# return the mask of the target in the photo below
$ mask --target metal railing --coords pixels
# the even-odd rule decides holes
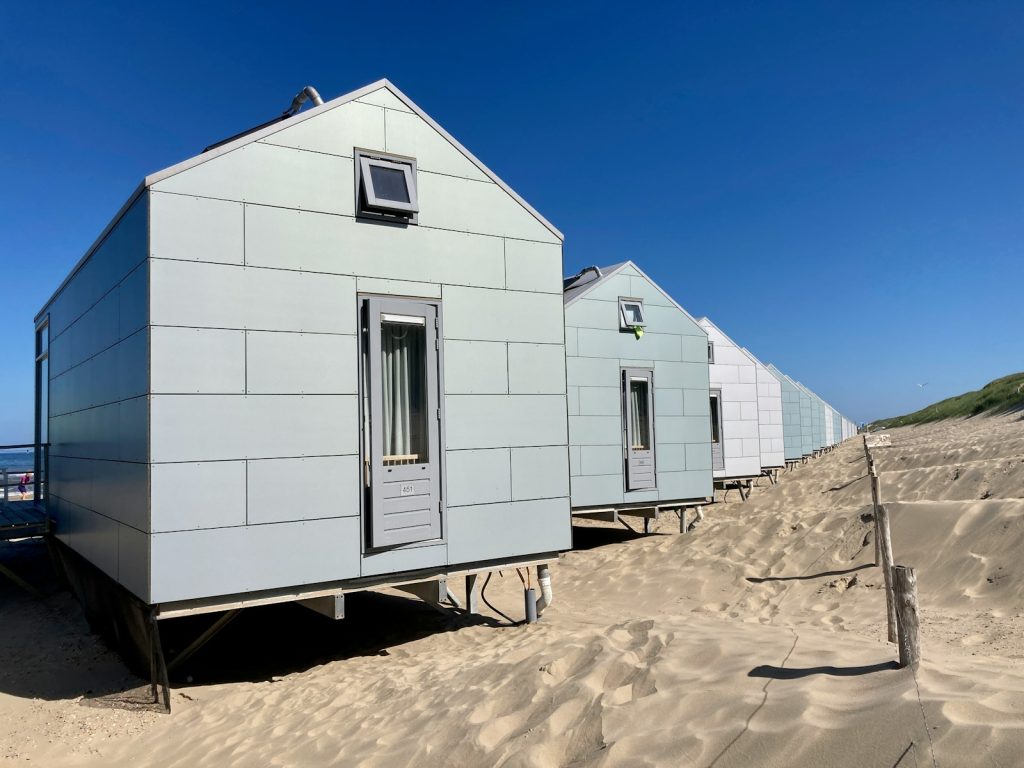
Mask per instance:
[[[13,501],[31,501],[38,503],[45,500],[49,470],[49,444],[20,444],[0,445],[0,486],[2,486],[2,503],[6,505]],[[22,451],[20,456],[4,453],[7,451]]]

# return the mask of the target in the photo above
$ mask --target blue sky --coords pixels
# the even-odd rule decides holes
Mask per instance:
[[[0,443],[30,438],[33,316],[144,175],[196,154],[207,144],[271,118],[308,82],[329,99],[384,76],[390,78],[565,233],[565,271],[632,258],[694,315],[708,315],[735,339],[858,420],[903,412],[1024,368],[1024,245],[1024,7],[1018,3],[800,3],[544,4],[137,3],[0,5],[0,90],[6,114],[0,128],[0,253],[6,277],[0,315],[6,341],[0,377]]]

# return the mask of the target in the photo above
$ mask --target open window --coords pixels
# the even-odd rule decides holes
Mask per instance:
[[[708,364],[715,364],[714,342],[709,340],[708,343]]]
[[[620,330],[631,330],[638,327],[644,327],[646,324],[646,320],[643,303],[642,299],[624,298],[620,298],[619,303],[620,325]]]
[[[623,369],[622,376],[623,413],[625,425],[626,483],[627,490],[652,489],[656,487],[656,480],[654,446],[653,370],[647,369]]]
[[[410,158],[356,150],[354,154],[357,210],[359,216],[415,223],[418,210],[418,201],[416,161]]]
[[[439,367],[438,307],[432,304],[401,300],[368,298],[362,303],[365,340],[362,391],[364,421],[363,456],[368,513],[365,519],[368,546],[376,548],[441,538],[441,491]]]

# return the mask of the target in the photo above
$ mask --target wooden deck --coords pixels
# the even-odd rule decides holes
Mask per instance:
[[[46,534],[49,529],[49,521],[45,511],[36,507],[35,502],[31,500],[23,501],[11,501],[5,504],[0,500],[0,541],[6,540],[41,536]]]

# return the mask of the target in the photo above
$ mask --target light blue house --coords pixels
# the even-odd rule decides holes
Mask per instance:
[[[591,267],[565,280],[565,343],[568,392],[571,501],[574,514],[613,520],[624,514],[642,515],[646,522],[664,508],[679,511],[683,507],[708,502],[713,495],[708,365],[708,337],[692,317],[631,261],[603,268]]]
[[[795,383],[773,365],[768,365],[767,369],[779,382],[781,392],[784,446],[784,458],[786,462],[800,461],[804,454],[801,423],[801,392]]]
[[[345,592],[398,583],[436,601],[451,595],[446,580],[467,575],[471,602],[475,574],[518,564],[545,566],[571,545],[562,275],[562,234],[396,87],[383,80],[325,103],[307,88],[284,116],[145,178],[37,317],[37,333],[50,355],[42,377],[42,434],[50,440],[50,509],[60,541],[152,610],[157,618],[292,599],[339,616]],[[685,495],[703,495],[701,456],[685,456],[686,440],[676,438],[681,448],[659,468],[659,484]],[[647,295],[651,313],[678,313],[665,298]],[[706,408],[706,373],[687,373],[704,394],[692,408]],[[674,425],[666,402],[663,427],[667,444]],[[298,113],[307,96],[316,106]]]

